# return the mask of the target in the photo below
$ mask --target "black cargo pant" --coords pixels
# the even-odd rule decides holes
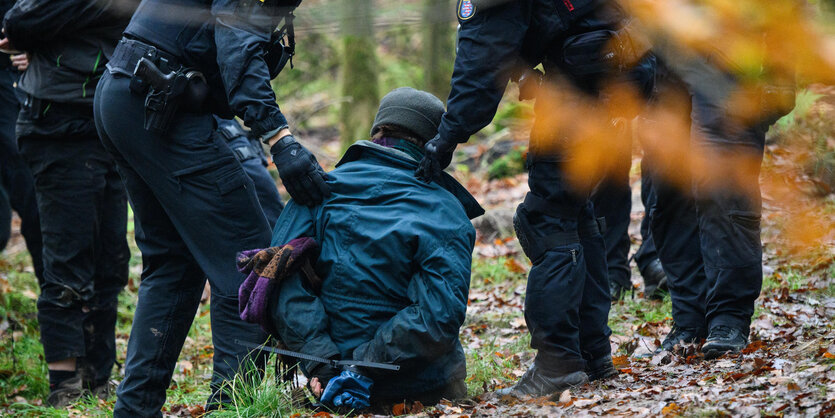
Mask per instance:
[[[644,216],[641,221],[640,228],[640,232],[642,239],[641,244],[634,255],[634,259],[639,271],[643,271],[649,264],[658,259],[657,251],[651,231],[652,210],[655,204],[656,199],[651,177],[648,171],[650,169],[646,163],[642,160],[641,165],[642,169],[641,182],[641,200],[644,207]]]
[[[103,149],[95,131],[91,108],[52,104],[44,115],[43,108],[22,108],[17,125],[20,150],[34,177],[44,247],[43,251],[44,277],[37,305],[41,336],[46,362],[52,362],[77,357],[80,372],[90,386],[104,385],[110,377],[115,360],[115,330],[118,294],[127,283],[130,254],[126,239],[127,207],[126,195],[112,160]]]
[[[624,156],[624,161],[610,174],[610,178],[604,180],[595,191],[591,198],[595,209],[595,216],[605,219],[604,239],[606,244],[606,256],[608,268],[609,281],[614,282],[627,289],[631,288],[631,270],[629,266],[629,253],[631,242],[628,231],[631,220],[632,200],[632,193],[629,181],[629,172],[631,168],[631,154],[627,152],[619,154]],[[634,259],[639,270],[643,271],[647,265],[658,258],[650,228],[650,200],[654,198],[650,176],[642,169],[641,190],[641,197],[645,210],[645,214],[641,222],[640,232],[642,238],[641,245],[634,255]],[[642,167],[646,166],[642,161]]]
[[[267,169],[267,161],[259,142],[242,135],[231,138],[225,137],[229,146],[237,158],[247,175],[253,182],[259,203],[272,230],[284,206],[274,180]]]
[[[98,84],[95,99],[96,122],[103,144],[116,161],[135,213],[137,243],[142,253],[144,267],[137,306],[128,347],[124,378],[117,392],[118,399],[114,411],[115,416],[159,416],[177,359],[197,310],[207,276],[212,288],[211,318],[214,349],[211,403],[224,400],[222,389],[250,359],[249,350],[234,341],[264,342],[267,336],[258,325],[245,323],[239,318],[237,295],[244,276],[236,270],[236,253],[242,250],[267,247],[272,239],[268,223],[257,201],[254,187],[223,138],[215,133],[216,125],[210,113],[183,113],[176,116],[166,134],[156,135],[143,128],[145,98],[131,93],[129,77],[106,72]]]
[[[564,101],[549,97],[539,96],[535,105],[537,117],[532,132],[527,164],[530,191],[514,215],[514,228],[525,253],[533,264],[528,277],[525,304],[525,319],[531,334],[531,346],[538,351],[535,362],[540,368],[563,374],[584,370],[587,361],[610,355],[608,316],[610,305],[609,287],[605,246],[588,192],[579,190],[569,178],[564,166],[571,158],[567,151],[554,149],[561,133],[551,131],[549,120],[554,105]]]
[[[28,166],[19,153],[15,132],[15,126],[20,109],[19,97],[13,86],[18,78],[18,73],[13,68],[0,68],[0,187],[5,191],[6,199],[3,203],[6,208],[0,209],[0,230],[5,230],[8,235],[10,224],[11,210],[16,211],[21,219],[21,231],[32,259],[33,266],[37,279],[41,282],[43,278],[42,241],[37,205],[32,175]],[[0,250],[5,246],[5,240],[0,240]]]
[[[611,354],[609,339],[611,332],[607,324],[610,301],[605,245],[590,201],[572,191],[560,163],[539,160],[529,155],[529,183],[531,191],[516,211],[514,224],[520,243],[533,264],[528,279],[525,304],[525,318],[531,333],[531,346],[538,350],[536,360],[539,367],[562,373],[569,373],[583,370],[587,362]]]
[[[722,92],[732,92],[737,86],[732,76],[717,72],[711,77],[703,77],[701,69],[685,70],[679,76],[664,68],[665,83],[670,83],[668,90],[688,91],[691,101],[690,119],[692,123],[691,146],[695,153],[707,156],[707,161],[720,161],[721,165],[702,171],[678,170],[676,185],[668,179],[670,174],[656,167],[650,170],[656,202],[652,209],[652,232],[661,262],[668,275],[674,321],[678,326],[710,328],[721,325],[737,328],[747,334],[754,308],[762,283],[762,253],[760,235],[761,203],[758,176],[764,148],[765,133],[770,121],[744,125],[732,119],[722,98]],[[693,189],[681,190],[682,175]],[[706,80],[713,80],[710,85],[705,85]],[[647,159],[659,158],[649,154]]]

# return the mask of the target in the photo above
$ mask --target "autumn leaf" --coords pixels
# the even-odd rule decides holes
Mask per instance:
[[[392,415],[396,416],[403,415],[407,413],[405,403],[399,403],[392,406]]]
[[[744,354],[751,354],[757,351],[764,349],[766,345],[764,341],[759,340],[757,341],[753,341],[746,347],[742,350],[743,355]]]
[[[613,356],[612,359],[613,364],[616,368],[620,369],[628,365],[629,363],[628,356],[624,355],[622,356]]]
[[[522,273],[526,272],[526,268],[521,264],[514,258],[511,257],[506,260],[504,264],[506,268],[510,271],[514,273]]]
[[[662,414],[666,416],[676,415],[680,415],[683,412],[681,407],[675,403],[670,403],[661,410]]]

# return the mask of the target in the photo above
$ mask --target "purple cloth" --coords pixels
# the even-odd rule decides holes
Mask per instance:
[[[239,253],[237,257],[237,268],[241,273],[248,274],[239,289],[239,310],[241,319],[247,322],[259,324],[265,331],[275,335],[277,334],[267,311],[269,300],[277,283],[281,281],[300,270],[305,261],[314,262],[319,258],[319,247],[314,239],[307,237],[301,237],[293,240],[282,246],[248,250]]]

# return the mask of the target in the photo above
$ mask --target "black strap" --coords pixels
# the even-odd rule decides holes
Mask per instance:
[[[351,360],[333,360],[292,351],[242,341],[236,339],[234,343],[256,350],[261,350],[304,360],[312,361],[320,363],[329,364],[334,368],[339,368],[339,366],[356,366],[368,368],[373,368],[397,371],[400,370],[400,366],[392,364]]]
[[[577,231],[562,231],[564,232],[559,232],[548,235],[541,239],[539,245],[546,249],[552,249],[556,247],[573,245],[579,243],[580,239]]]
[[[251,146],[242,147],[237,147],[232,149],[235,155],[239,162],[243,162],[256,157],[261,156],[255,152]]]
[[[558,218],[576,219],[579,214],[579,208],[567,208],[551,203],[546,200],[534,195],[529,192],[526,196],[524,202],[525,207],[531,212],[535,212]]]
[[[285,19],[285,27],[287,32],[288,46],[288,52],[290,56],[289,61],[291,70],[294,68],[293,61],[293,57],[295,54],[295,50],[296,44],[294,30],[294,22],[295,16],[293,12],[289,12]]]
[[[111,70],[128,76],[132,76],[137,63],[143,57],[149,60],[160,69],[163,73],[167,73],[178,70],[182,68],[180,61],[177,57],[154,46],[134,39],[126,38],[122,38],[109,61],[108,66]]]
[[[596,220],[599,230],[600,234],[604,234],[607,232],[608,228],[607,222],[605,217],[597,217]]]
[[[595,219],[589,219],[579,225],[579,237],[592,237],[604,234],[606,230],[606,222],[604,217],[600,217]]]
[[[219,131],[221,135],[227,142],[231,141],[239,136],[239,133],[232,127],[228,125],[224,124],[219,130]]]

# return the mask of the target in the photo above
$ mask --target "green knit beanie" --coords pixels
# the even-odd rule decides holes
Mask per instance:
[[[431,93],[408,87],[402,87],[394,90],[385,95],[382,99],[371,130],[372,137],[380,125],[391,125],[403,128],[419,136],[423,141],[429,141],[437,134],[441,119],[445,110],[443,102]]]

